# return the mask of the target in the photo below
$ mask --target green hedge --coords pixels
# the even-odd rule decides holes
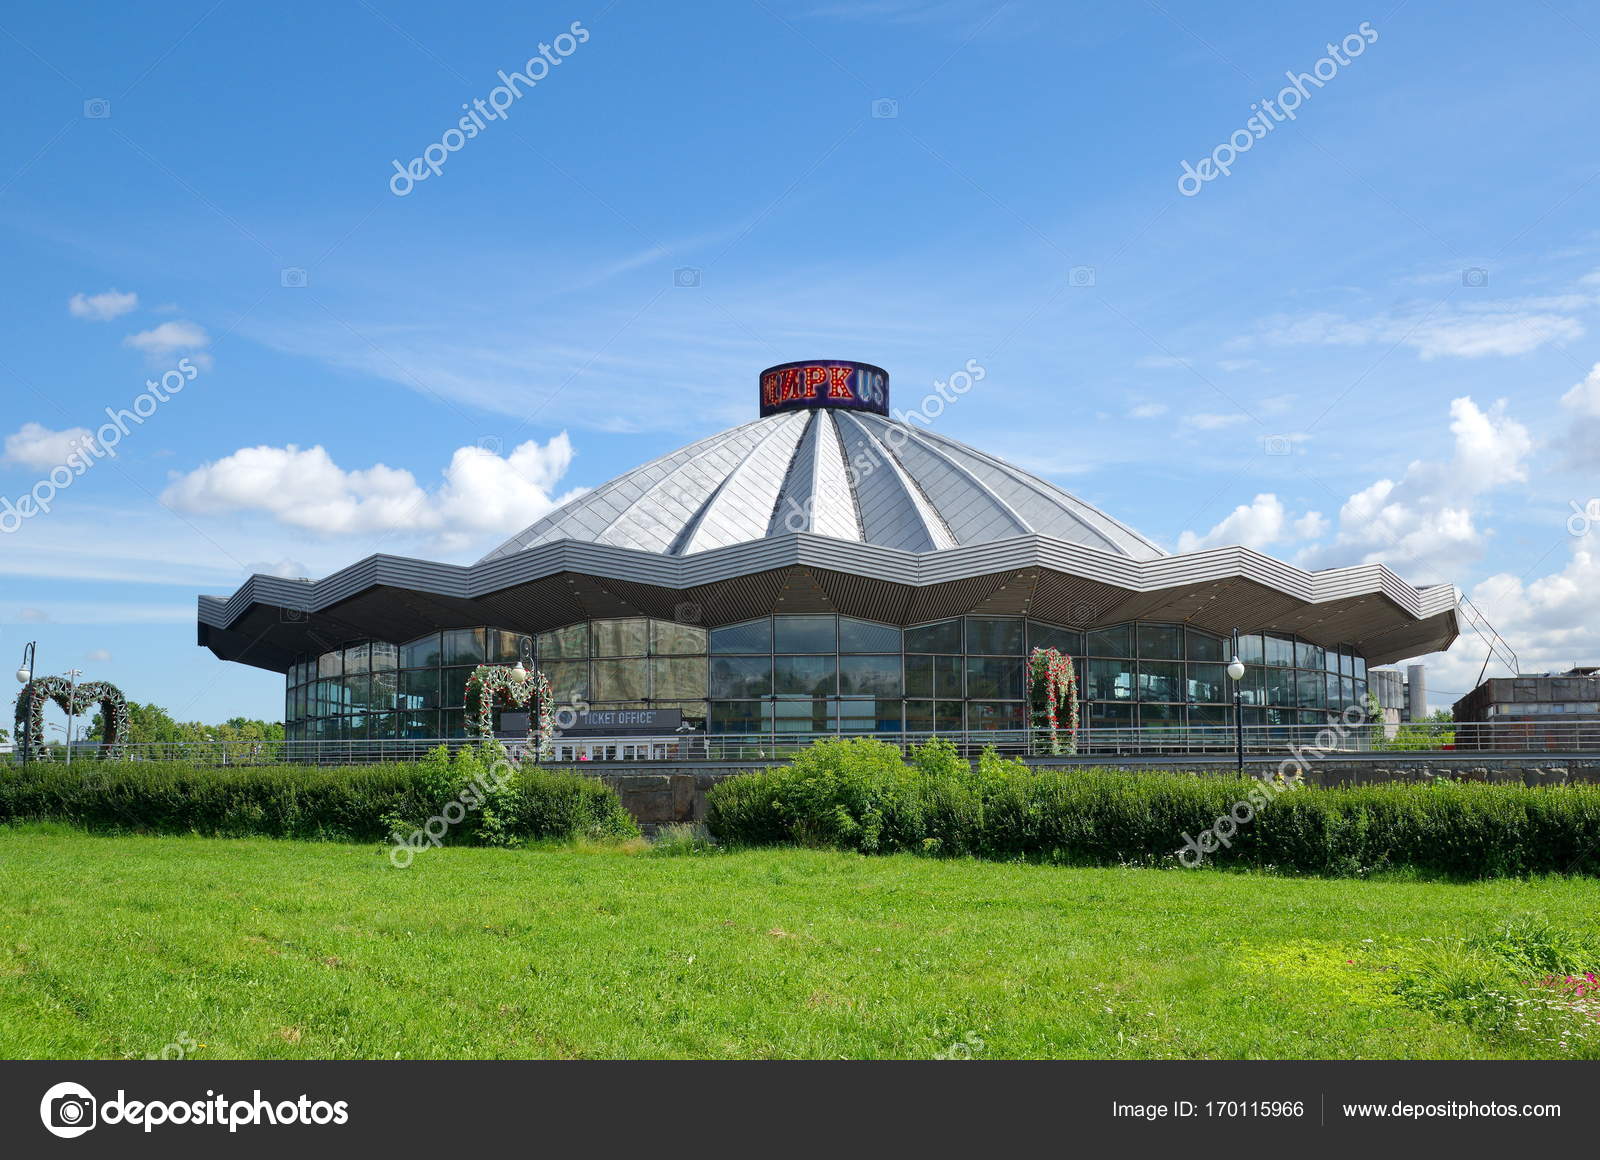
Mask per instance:
[[[709,791],[707,824],[718,840],[734,845],[817,844],[870,853],[901,851],[1094,865],[1210,864],[1247,866],[1321,875],[1351,875],[1398,867],[1465,878],[1551,873],[1600,873],[1600,785],[1544,787],[1443,782],[1334,789],[1280,788],[1253,779],[1106,769],[1037,769],[986,753],[975,768],[938,740],[904,760],[895,748],[872,739],[817,743],[789,765],[731,778]],[[1246,801],[1253,806],[1231,834],[1218,821]],[[1228,838],[1203,856],[1186,839],[1202,842],[1207,830]]]
[[[207,768],[175,763],[117,762],[39,763],[0,774],[0,821],[54,819],[97,831],[169,833],[363,841],[403,841],[476,783],[460,821],[444,828],[441,843],[508,845],[548,838],[637,836],[638,830],[614,791],[596,778],[528,766],[501,780],[487,776],[496,754],[465,748],[453,756],[442,746],[418,763],[344,767],[267,766]]]

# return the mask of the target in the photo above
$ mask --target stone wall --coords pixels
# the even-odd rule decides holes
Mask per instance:
[[[1439,778],[1544,786],[1575,782],[1600,783],[1600,754],[1463,755],[1431,754],[1404,756],[1397,754],[1338,755],[1307,763],[1305,779],[1319,787],[1426,781]],[[601,778],[617,790],[625,807],[649,833],[664,824],[700,822],[705,817],[706,792],[719,781],[755,767],[760,763],[706,763],[691,765],[661,765],[580,763],[568,767]],[[1084,760],[1030,759],[1029,764],[1047,767],[1098,766],[1174,770],[1202,774],[1233,774],[1234,762],[1209,759],[1169,759],[1125,758]],[[1276,760],[1246,760],[1246,771],[1253,776],[1268,776],[1279,768]]]
[[[1524,756],[1477,755],[1458,757],[1438,754],[1418,755],[1381,754],[1369,756],[1333,757],[1304,763],[1304,777],[1307,783],[1324,788],[1346,785],[1366,785],[1393,782],[1419,782],[1443,779],[1543,786],[1575,782],[1600,783],[1600,756],[1539,754]],[[1142,762],[1140,768],[1176,769],[1198,773],[1234,773],[1234,763],[1212,763]],[[1246,772],[1253,776],[1269,776],[1278,770],[1279,762],[1246,760]]]
[[[596,768],[594,763],[583,763],[578,772],[598,776],[617,791],[624,806],[648,833],[665,824],[699,822],[705,817],[705,793],[718,781],[742,771],[744,767],[723,769],[694,769],[678,767],[601,766]]]

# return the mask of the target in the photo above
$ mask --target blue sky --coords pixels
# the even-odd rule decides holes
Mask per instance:
[[[91,432],[184,360],[194,376],[16,530],[0,536],[0,649],[38,639],[42,672],[75,666],[187,718],[280,714],[279,677],[217,660],[194,645],[194,595],[232,591],[252,570],[320,576],[374,551],[471,561],[573,491],[755,414],[755,372],[789,358],[849,357],[885,365],[901,407],[974,358],[986,380],[937,421],[941,432],[1011,458],[1118,516],[1172,550],[1240,541],[1313,568],[1380,559],[1413,583],[1451,580],[1473,595],[1534,669],[1600,659],[1600,565],[1580,514],[1600,491],[1600,152],[1593,126],[1600,14],[1575,3],[1336,4],[787,2],[431,5],[365,2],[269,7],[224,3],[11,7],[0,20],[0,70],[9,112],[1,168],[0,496],[15,502]],[[402,197],[389,178],[436,142],[545,44],[558,62]],[[1360,45],[1218,175],[1185,197],[1177,179],[1213,152],[1348,36]],[[1483,652],[1470,638],[1433,663],[1436,702],[1471,687]]]

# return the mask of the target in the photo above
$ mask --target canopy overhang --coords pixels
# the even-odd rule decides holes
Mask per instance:
[[[908,626],[961,615],[1023,615],[1074,628],[1090,628],[1137,619],[1189,623],[1208,632],[1267,631],[1290,633],[1324,646],[1353,645],[1374,666],[1448,648],[1458,635],[1456,589],[1447,584],[1415,588],[1378,563],[1310,572],[1244,547],[1227,547],[1142,561],[1035,534],[921,554],[801,532],[680,556],[573,540],[556,541],[468,566],[376,554],[318,581],[254,574],[233,595],[199,597],[198,642],[220,658],[283,673],[298,659],[366,638],[401,643],[437,629],[487,625],[530,634],[584,620],[641,615],[716,626],[780,612],[829,612]]]

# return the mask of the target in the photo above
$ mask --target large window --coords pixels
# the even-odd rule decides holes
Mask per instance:
[[[837,695],[837,679],[838,661],[836,656],[830,655],[778,655],[774,657],[774,692],[781,697],[797,695],[827,697]]]
[[[837,649],[836,617],[828,616],[798,615],[780,615],[773,618],[773,651],[783,653],[835,653]]]
[[[772,660],[770,656],[718,656],[711,659],[711,681],[710,696],[718,698],[743,698],[766,697],[772,693]]]
[[[572,624],[531,635],[491,626],[446,629],[403,642],[351,641],[291,665],[286,676],[285,712],[291,738],[427,737],[461,735],[466,680],[478,663],[535,665],[549,677],[557,701],[615,708],[677,707],[694,727],[717,733],[921,733],[1018,728],[1027,725],[1027,655],[1034,648],[1053,648],[1072,658],[1078,671],[1082,722],[1090,729],[1138,728],[1164,730],[1231,724],[1235,685],[1224,673],[1234,648],[1229,638],[1180,624],[1133,621],[1084,631],[1020,617],[969,616],[901,627],[865,619],[827,614],[781,614],[712,628],[659,619],[627,617]],[[1269,632],[1241,634],[1237,651],[1247,670],[1237,687],[1250,724],[1317,724],[1366,696],[1366,661],[1352,650]]]

